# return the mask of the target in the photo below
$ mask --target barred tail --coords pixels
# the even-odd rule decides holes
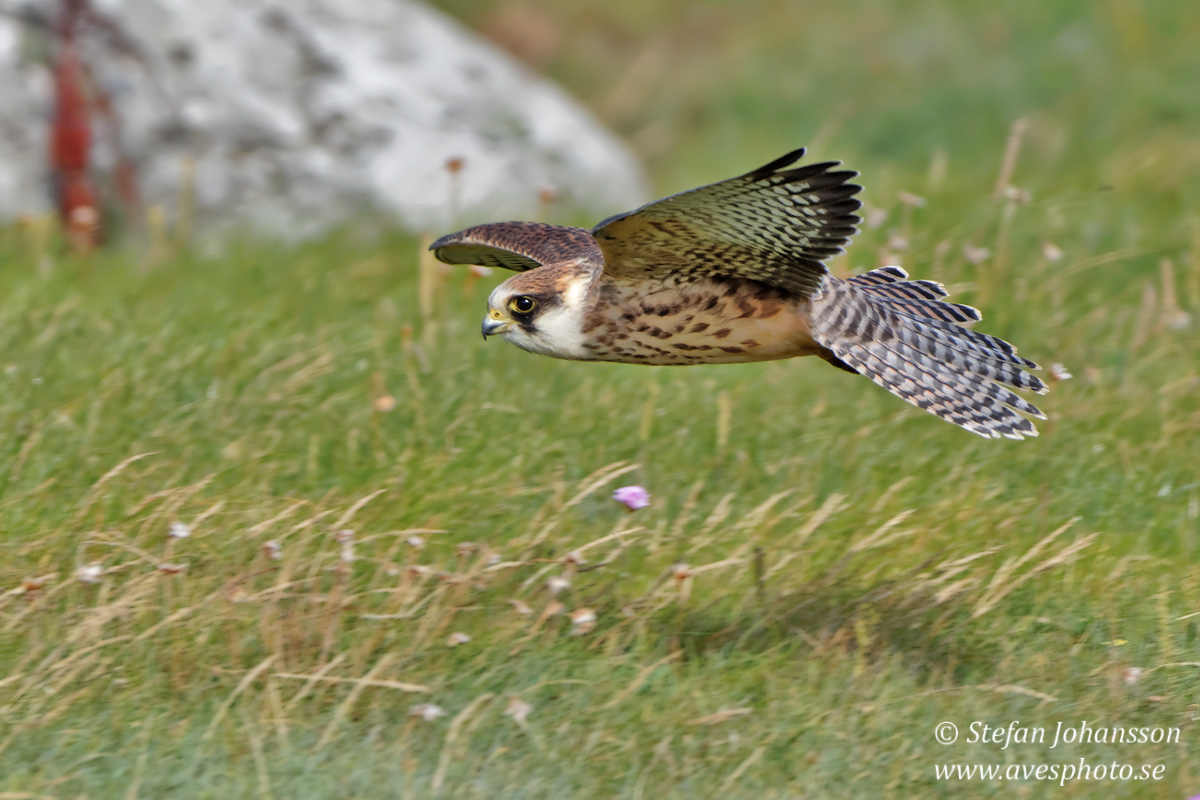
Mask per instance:
[[[829,277],[813,303],[812,328],[813,337],[841,361],[903,399],[983,437],[1020,439],[1038,434],[1036,427],[1017,411],[1039,419],[1047,418],[1038,408],[1005,386],[1045,394],[1046,383],[1023,370],[1040,368],[1035,363],[1017,355],[1016,348],[1001,339],[964,328],[958,323],[979,321],[979,311],[969,306],[940,301],[948,294],[941,285],[930,281],[910,281],[900,267],[885,267],[842,281]]]

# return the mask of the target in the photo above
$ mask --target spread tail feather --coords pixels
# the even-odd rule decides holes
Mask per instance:
[[[1016,355],[1016,348],[1001,339],[964,328],[956,323],[977,321],[981,316],[973,307],[939,301],[948,294],[940,284],[928,281],[910,281],[899,267],[886,267],[843,281],[829,277],[813,302],[812,327],[813,336],[836,358],[908,402],[983,437],[1020,439],[1039,435],[1035,426],[1022,413],[1040,419],[1047,418],[1037,407],[1006,387],[1046,393],[1046,383],[1023,370],[1039,368],[1035,363]]]

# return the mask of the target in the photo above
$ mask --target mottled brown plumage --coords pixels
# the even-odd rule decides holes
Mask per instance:
[[[1045,418],[1037,408],[1005,386],[1045,393],[1045,383],[1024,371],[1038,365],[1019,356],[1009,343],[961,326],[981,318],[972,307],[942,301],[946,289],[931,281],[911,280],[900,267],[885,267],[842,281],[829,274],[824,262],[842,250],[856,231],[859,187],[849,182],[857,173],[836,169],[837,161],[792,168],[805,151],[799,150],[747,174],[666,198],[604,221],[593,230],[515,221],[477,226],[439,239],[431,247],[441,261],[503,267],[519,271],[492,292],[483,335],[499,334],[526,350],[559,358],[657,365],[732,363],[815,355],[844,370],[860,373],[909,402],[982,436],[1020,439],[1038,432],[1022,414]]]

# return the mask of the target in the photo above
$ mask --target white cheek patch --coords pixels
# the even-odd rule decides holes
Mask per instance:
[[[504,338],[511,343],[529,351],[553,357],[580,360],[589,360],[593,355],[584,347],[585,337],[582,330],[583,309],[563,306],[542,312],[534,321],[534,331],[532,335],[519,326],[514,326],[504,333]]]
[[[591,281],[590,276],[581,276],[573,281],[567,288],[563,295],[563,305],[568,309],[578,309],[582,304],[584,300]]]

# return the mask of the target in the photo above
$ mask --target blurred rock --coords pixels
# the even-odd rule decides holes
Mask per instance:
[[[306,236],[365,211],[380,211],[412,230],[442,231],[474,221],[541,217],[547,195],[558,209],[573,209],[595,218],[636,206],[645,199],[643,174],[631,154],[565,94],[440,13],[410,0],[212,0],[190,3],[161,0],[92,0],[95,22],[80,33],[80,47],[93,79],[114,105],[124,148],[136,164],[143,203],[165,205],[171,218],[191,203],[197,224]],[[0,219],[50,208],[45,178],[46,133],[52,89],[45,57],[51,46],[52,3],[0,0]],[[101,173],[114,157],[113,131],[100,131],[95,145],[94,160]]]

